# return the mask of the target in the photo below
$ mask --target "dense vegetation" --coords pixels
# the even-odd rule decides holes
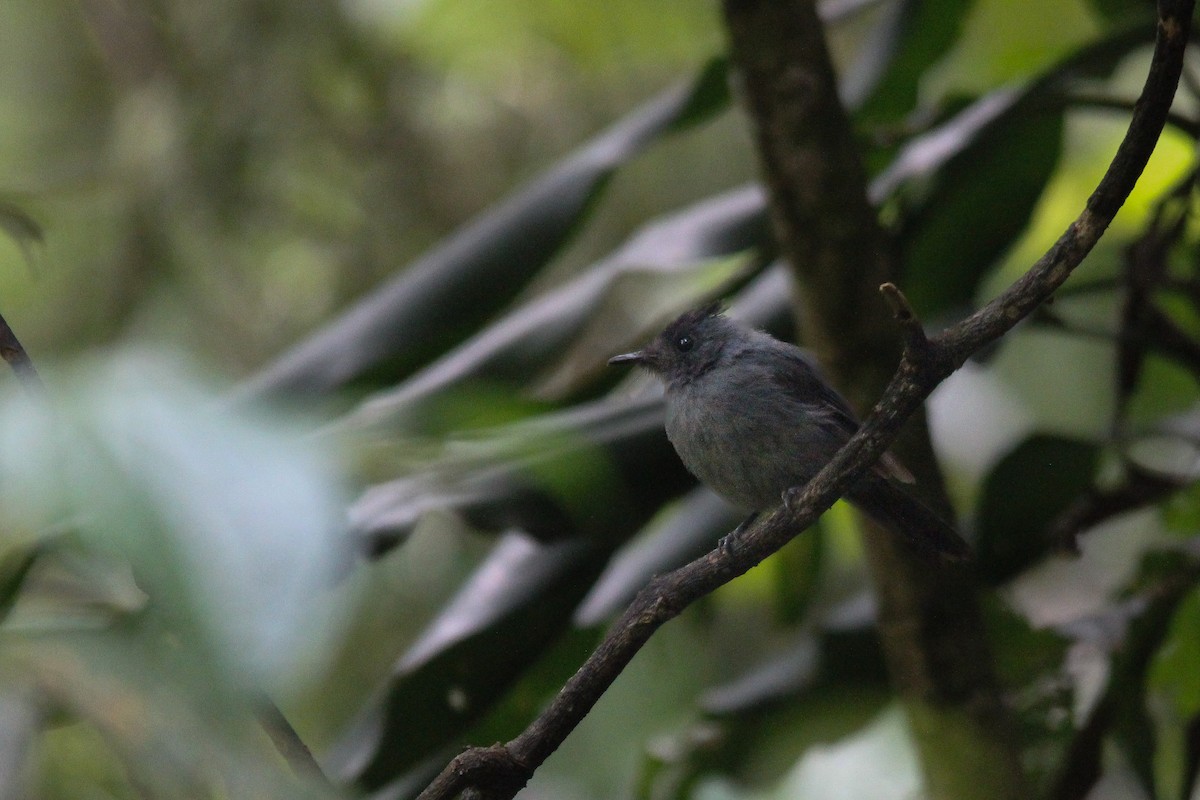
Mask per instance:
[[[602,4],[233,0],[15,0],[0,36],[0,223],[0,310],[34,363],[0,380],[0,797],[415,797],[462,747],[511,740],[532,721],[647,581],[708,552],[739,518],[685,474],[665,439],[652,382],[604,369],[607,356],[636,347],[678,311],[720,297],[735,315],[811,346],[864,413],[884,390],[904,340],[876,287],[894,280],[931,335],[979,310],[1035,262],[1084,207],[1127,127],[1155,44],[1155,8],[1133,0],[827,2],[820,7],[845,112],[818,115],[817,129],[848,134],[784,142],[839,168],[840,188],[788,207],[760,92],[778,43],[749,25],[754,3],[611,2]],[[978,555],[970,571],[950,574],[901,552],[841,503],[761,565],[705,597],[660,631],[531,781],[528,796],[749,797],[1192,797],[1200,767],[1200,495],[1196,491],[1200,308],[1195,148],[1200,126],[1195,66],[1188,66],[1154,156],[1105,237],[1053,298],[942,383],[896,445],[931,501],[951,507]],[[811,42],[778,59],[824,57]],[[797,204],[816,222],[797,231]]]

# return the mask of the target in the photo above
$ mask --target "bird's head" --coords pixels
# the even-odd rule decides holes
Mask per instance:
[[[611,365],[630,363],[642,366],[657,374],[670,386],[683,384],[698,378],[716,366],[729,343],[737,338],[740,332],[736,324],[722,315],[719,303],[714,303],[702,308],[685,312],[672,322],[643,349],[615,356],[607,361]]]

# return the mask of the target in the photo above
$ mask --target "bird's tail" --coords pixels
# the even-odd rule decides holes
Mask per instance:
[[[869,475],[847,497],[853,504],[900,535],[913,548],[927,555],[935,555],[948,561],[967,561],[971,555],[970,547],[953,526],[902,487],[878,475]]]

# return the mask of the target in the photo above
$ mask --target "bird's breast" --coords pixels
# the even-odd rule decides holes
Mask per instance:
[[[736,506],[748,510],[766,509],[777,504],[784,489],[807,481],[832,453],[821,441],[812,420],[800,408],[781,406],[777,399],[755,400],[751,391],[709,391],[702,385],[693,385],[686,390],[668,393],[666,432],[685,466],[699,479]]]

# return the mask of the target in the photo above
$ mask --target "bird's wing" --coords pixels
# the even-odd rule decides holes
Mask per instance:
[[[772,379],[791,396],[810,406],[818,406],[826,420],[847,439],[859,430],[859,422],[848,402],[822,376],[817,365],[808,354],[799,348],[786,344],[780,351],[784,357],[773,362]],[[905,483],[915,483],[915,477],[891,452],[885,452],[875,467],[875,472]]]

